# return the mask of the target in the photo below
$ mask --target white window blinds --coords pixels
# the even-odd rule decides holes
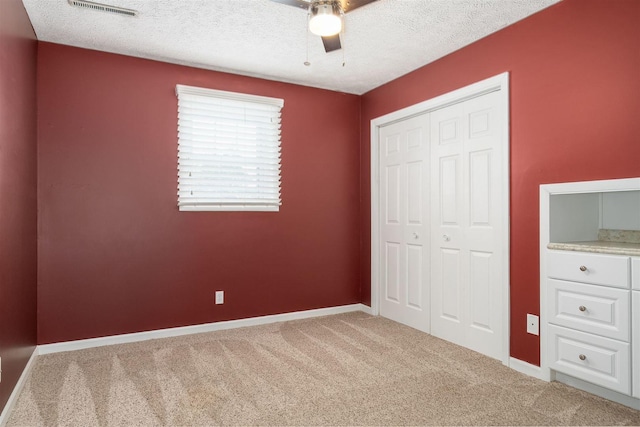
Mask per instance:
[[[202,211],[223,210],[278,211],[281,203],[280,194],[280,114],[284,100],[180,85],[176,85],[178,100],[178,205],[180,210]]]

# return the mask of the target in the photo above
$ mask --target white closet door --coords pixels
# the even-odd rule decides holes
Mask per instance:
[[[503,281],[508,279],[502,276],[502,246],[507,230],[502,229],[502,214],[508,195],[502,195],[503,181],[509,178],[503,175],[503,126],[498,92],[494,92],[431,112],[431,232],[432,236],[431,257],[431,334],[498,359],[503,356],[503,307],[507,306],[502,300]]]
[[[381,258],[380,315],[429,333],[429,218],[428,199],[429,185],[428,158],[429,148],[428,113],[398,122],[384,127],[380,132],[380,207],[381,229],[380,250]]]

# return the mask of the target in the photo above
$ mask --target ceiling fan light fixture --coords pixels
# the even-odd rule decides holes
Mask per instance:
[[[342,26],[342,22],[339,9],[336,3],[330,2],[318,2],[311,5],[311,17],[309,21],[309,29],[312,33],[323,37],[332,36],[340,33]]]

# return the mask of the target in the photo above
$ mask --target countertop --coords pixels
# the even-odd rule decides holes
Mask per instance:
[[[617,242],[613,241],[587,241],[583,242],[548,243],[547,247],[549,249],[556,250],[573,251],[597,253],[621,255],[634,256],[640,256],[640,243]]]

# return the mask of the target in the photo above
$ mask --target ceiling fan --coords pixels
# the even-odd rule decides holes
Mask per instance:
[[[270,0],[275,2],[296,7],[307,10],[309,14],[309,30],[313,33],[321,36],[326,53],[341,49],[340,32],[342,28],[342,15],[377,0]]]

